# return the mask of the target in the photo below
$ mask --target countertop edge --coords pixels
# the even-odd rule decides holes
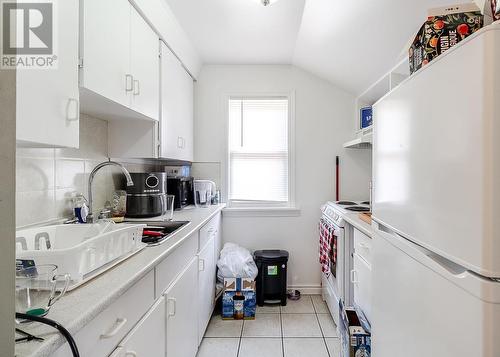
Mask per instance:
[[[217,208],[196,224],[192,225],[190,224],[173,235],[170,240],[178,239],[177,241],[163,251],[156,257],[130,277],[125,283],[118,286],[111,294],[106,296],[97,304],[92,306],[92,308],[84,314],[75,319],[72,323],[65,325],[65,327],[73,336],[79,332],[91,321],[111,305],[129,289],[152,270],[157,265],[169,255],[187,239],[202,227],[215,216],[223,210],[226,204],[220,204]],[[45,340],[40,345],[34,345],[38,342],[31,342],[22,347],[27,347],[33,343],[34,349],[28,353],[30,354],[15,354],[16,357],[28,356],[31,357],[48,357],[66,342],[65,338],[57,332],[50,333],[46,336],[44,336]],[[141,254],[148,249],[162,248],[162,244],[158,246],[149,248],[147,247],[140,251],[135,255],[117,265],[118,266],[126,265],[129,260]],[[97,279],[107,274],[109,270],[94,278]],[[92,284],[92,280],[85,284]],[[47,332],[52,330],[47,327]],[[188,211],[183,214],[189,214]]]
[[[372,238],[373,234],[373,231],[370,225],[359,218],[357,213],[350,213],[343,216],[344,220],[355,228],[359,230],[363,233],[371,238]]]

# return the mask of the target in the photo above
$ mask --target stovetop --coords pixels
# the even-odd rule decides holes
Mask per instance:
[[[346,201],[327,202],[322,208],[323,215],[328,218],[340,227],[344,227],[344,223],[343,216],[346,214],[356,212],[369,212],[370,210],[369,201],[350,201],[344,200]]]

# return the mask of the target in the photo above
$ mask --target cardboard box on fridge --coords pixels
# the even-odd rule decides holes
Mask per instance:
[[[490,0],[491,4],[491,13],[494,21],[500,20],[500,0]],[[485,1],[487,0],[483,0]]]
[[[465,4],[431,9],[428,13],[428,19],[422,26],[415,36],[408,53],[409,57],[410,73],[413,73],[458,43],[483,27],[485,22],[485,17],[482,10],[474,3]]]
[[[354,308],[344,308],[342,302],[340,302],[339,310],[340,318],[339,329],[340,335],[341,357],[371,357],[371,333],[366,331],[363,327],[357,312]]]
[[[254,280],[249,278],[224,278],[224,291],[222,297],[222,319],[235,319],[234,300],[234,296],[244,296],[243,308],[244,314],[244,319],[255,319],[256,305],[256,284]]]

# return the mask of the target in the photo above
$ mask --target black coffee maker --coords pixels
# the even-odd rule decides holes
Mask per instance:
[[[164,172],[158,172],[156,173],[132,173],[130,174],[134,183],[134,186],[128,186],[126,190],[127,194],[126,205],[126,217],[131,218],[147,218],[161,216],[165,214],[167,210],[167,174]]]
[[[174,203],[174,209],[178,210],[190,205],[194,204],[194,199],[193,184],[194,180],[193,177],[168,177],[167,184],[168,194],[175,196]]]

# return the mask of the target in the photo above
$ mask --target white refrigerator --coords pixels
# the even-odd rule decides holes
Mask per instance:
[[[500,25],[492,25],[471,36],[412,76],[374,106],[373,195],[374,240],[373,249],[372,357],[420,357],[425,356],[448,357],[500,357]]]

